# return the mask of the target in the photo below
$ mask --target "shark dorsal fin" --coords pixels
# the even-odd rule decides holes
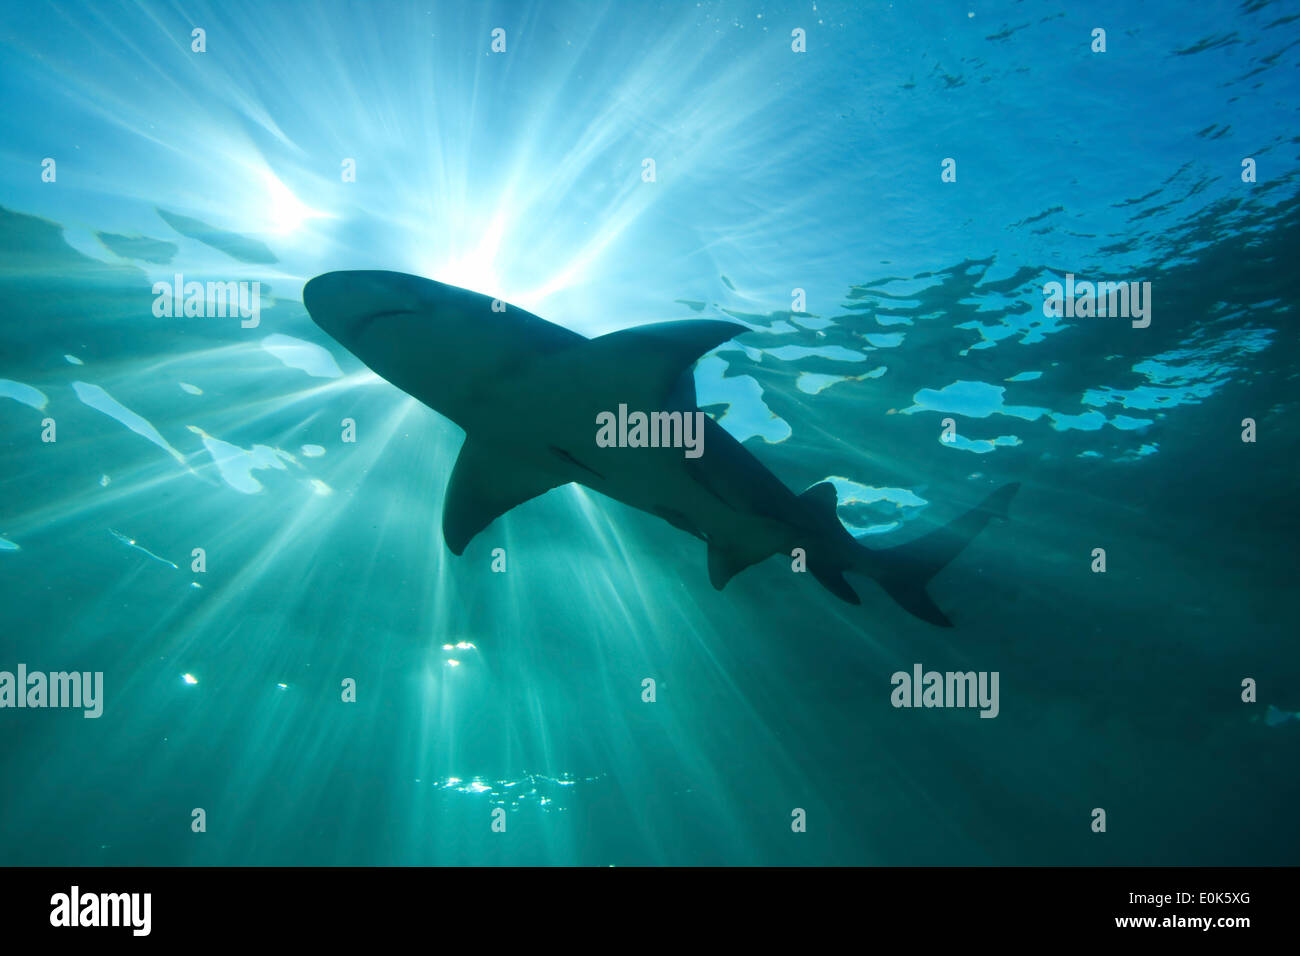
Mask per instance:
[[[590,340],[582,346],[584,362],[610,363],[605,367],[620,369],[620,374],[631,388],[650,389],[665,397],[671,392],[684,371],[702,356],[724,342],[750,329],[737,323],[715,320],[687,320],[650,324],[617,331]]]
[[[798,498],[808,505],[814,525],[822,532],[842,542],[853,542],[853,537],[838,518],[838,494],[833,482],[823,481],[805,490]],[[828,570],[825,577],[810,563],[809,568],[821,583],[842,599],[854,603],[858,603],[851,589],[836,572],[833,576]]]
[[[824,481],[809,488],[799,495],[800,499],[813,505],[820,512],[819,516],[824,517],[827,513],[838,522],[837,512],[838,504],[838,494],[833,483],[829,481]]]
[[[446,492],[443,511],[443,536],[453,554],[460,555],[475,536],[501,515],[518,505],[569,481],[547,472],[526,468],[491,450],[480,449],[472,438],[467,437],[454,467]]]

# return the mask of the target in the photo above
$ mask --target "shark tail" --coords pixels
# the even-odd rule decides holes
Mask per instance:
[[[1006,518],[1009,502],[1019,488],[1019,482],[1001,486],[974,508],[948,524],[903,545],[871,552],[869,566],[860,569],[875,579],[898,604],[915,616],[940,627],[952,627],[952,622],[933,601],[926,590],[927,583],[962,551],[993,517]]]

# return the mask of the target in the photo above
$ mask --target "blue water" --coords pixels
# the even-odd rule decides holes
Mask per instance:
[[[103,716],[67,709],[0,709],[0,864],[1296,864],[1300,669],[1295,612],[1300,140],[1300,8],[1293,3],[1024,3],[438,3],[9,4],[0,27],[0,669],[103,672]],[[454,558],[441,541],[442,496],[463,433],[371,372],[311,323],[300,298],[306,280],[337,268],[405,271],[494,295],[589,337],[660,319],[731,318],[751,327],[695,366],[699,403],[796,492],[830,478],[846,528],[878,547],[948,522],[1004,482],[1021,482],[1010,522],[992,524],[930,587],[953,630],[914,619],[866,581],[853,608],[775,557],[712,589],[703,544],[662,521],[571,484],[518,507]],[[891,706],[891,674],[925,669],[1000,673],[1000,713]],[[1044,284],[1077,280],[1150,282],[1150,320],[1044,315]],[[190,281],[260,283],[259,318],[157,316],[154,284]]]

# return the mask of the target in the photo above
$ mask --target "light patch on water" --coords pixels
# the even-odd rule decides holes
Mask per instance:
[[[835,384],[844,382],[857,381],[856,377],[850,376],[839,376],[817,373],[801,372],[796,382],[796,387],[805,394],[815,395]]]
[[[73,365],[82,366],[86,363],[77,356],[71,354],[65,354],[64,357],[65,361]]]
[[[99,485],[102,487],[107,487],[111,482],[110,477],[106,474],[101,474],[101,478],[99,480]]]
[[[884,375],[887,370],[887,366],[880,366],[859,376],[841,376],[821,373],[801,372],[796,382],[796,387],[805,394],[815,395],[836,384],[878,378]]]
[[[184,683],[188,685],[197,685],[198,681],[196,677],[190,673],[186,673],[181,676]]]
[[[726,343],[725,348],[737,349],[741,351],[753,362],[757,364],[761,362],[763,354],[761,349],[739,343],[733,341]],[[721,347],[718,351],[723,351]]]
[[[17,551],[21,550],[20,546],[16,543],[4,537],[0,537],[0,551]]]
[[[1088,450],[1079,453],[1076,457],[1083,458],[1095,458],[1099,459],[1103,457],[1102,453],[1092,450]]]
[[[905,337],[904,333],[899,332],[897,333],[869,333],[864,336],[867,342],[872,346],[876,348],[891,348],[900,346],[903,342]]]
[[[1040,371],[1025,371],[1017,374],[1005,379],[1006,382],[1019,382],[1036,380],[1044,374]]]
[[[1199,404],[1202,399],[1211,395],[1220,384],[1202,383],[1178,389],[1157,388],[1149,386],[1139,386],[1132,389],[1122,390],[1109,387],[1085,390],[1082,400],[1083,404],[1099,407],[1116,404],[1129,409],[1149,411],[1171,408],[1181,405]]]
[[[1128,452],[1121,456],[1116,460],[1120,462],[1132,462],[1158,453],[1159,449],[1158,443],[1145,443],[1137,449]]]
[[[919,297],[931,289],[931,277],[890,277],[886,283],[867,288],[860,287],[859,296],[887,304],[904,304],[914,306],[919,305],[920,301]],[[888,291],[883,287],[887,283]]]
[[[197,426],[190,425],[189,430],[199,435],[217,467],[224,482],[230,487],[245,494],[257,494],[263,490],[263,486],[251,473],[256,470],[271,468],[279,470],[288,470],[285,461],[293,459],[282,451],[263,445],[256,445],[247,450],[212,436]]]
[[[81,401],[88,406],[118,421],[132,431],[140,435],[168,453],[179,463],[184,464],[184,457],[168,443],[151,423],[116,400],[100,386],[78,381],[72,383],[72,387]]]
[[[815,347],[788,345],[772,349],[763,350],[768,354],[782,361],[796,361],[803,358],[814,357],[821,357],[836,361],[855,362],[861,362],[866,361],[866,355],[862,353],[840,346],[819,346]]]
[[[821,330],[835,324],[831,319],[804,313],[802,314],[792,314],[792,321],[796,323],[803,328],[815,331]]]
[[[838,500],[838,507],[846,510],[847,514],[840,517],[849,532],[857,536],[885,533],[901,526],[903,522],[918,514],[929,502],[910,490],[901,488],[869,486],[841,476],[830,476],[825,479],[835,487]],[[887,519],[882,523],[868,523],[858,520],[859,513],[873,519]]]
[[[306,457],[310,458],[321,457],[326,453],[326,449],[322,446],[313,444],[301,445],[301,453]]]
[[[844,505],[859,504],[869,504],[885,501],[900,507],[924,507],[930,502],[908,489],[889,487],[880,487],[865,485],[840,476],[828,476],[824,481],[830,482],[836,489],[840,504]]]
[[[194,385],[180,381],[179,387],[184,391],[192,395],[199,395],[203,394],[202,389]]]
[[[1004,404],[1005,388],[978,381],[959,380],[941,389],[921,389],[913,397],[914,405],[901,411],[904,415],[922,411],[929,411],[958,414],[974,418],[984,418],[994,414],[999,414],[1034,421],[1048,413],[1046,408],[1026,406],[1009,406]]]
[[[1041,307],[1018,313],[1009,311],[1018,301],[1035,296],[1041,297],[1042,281],[1028,285],[1010,295],[999,296],[989,292],[982,304],[1003,309],[1003,314],[997,316],[998,321],[987,325],[977,319],[955,325],[956,329],[979,331],[981,340],[962,352],[991,348],[1008,339],[1018,336],[1021,345],[1029,345],[1043,342],[1048,335],[1064,331],[1071,327],[1062,316],[1045,316]]]
[[[333,494],[333,489],[323,481],[319,479],[314,478],[309,480],[309,484],[314,494],[321,496],[325,496]]]
[[[1058,431],[1080,430],[1085,431],[1098,431],[1106,424],[1107,418],[1098,411],[1090,411],[1076,415],[1070,415],[1054,412],[1049,413],[1053,428]]]
[[[1014,435],[996,437],[992,439],[971,439],[959,434],[954,436],[952,441],[944,441],[940,438],[940,443],[948,447],[980,454],[990,453],[998,447],[1013,447],[1022,444],[1021,438]]]
[[[48,402],[46,395],[37,389],[19,382],[6,379],[0,379],[0,397],[6,397],[42,411]]]
[[[739,443],[757,437],[774,444],[788,439],[792,433],[790,425],[770,410],[762,400],[762,387],[752,376],[724,376],[728,364],[726,359],[715,354],[707,356],[697,363],[695,371],[698,406],[722,404],[728,408],[718,421]]]
[[[261,341],[262,348],[290,368],[299,369],[314,377],[341,378],[343,374],[331,353],[321,346],[303,340],[277,333],[266,337]]]
[[[1114,403],[1126,408],[1147,411],[1201,403],[1234,378],[1242,356],[1262,351],[1270,346],[1275,329],[1234,329],[1203,345],[1168,351],[1132,365],[1132,370],[1146,378],[1149,383],[1129,389],[1106,387],[1085,390],[1083,404],[1101,408]]]
[[[1154,419],[1145,419],[1135,418],[1123,415],[1116,415],[1109,420],[1110,425],[1120,430],[1139,430],[1154,424]]]

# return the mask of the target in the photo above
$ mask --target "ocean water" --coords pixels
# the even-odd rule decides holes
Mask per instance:
[[[0,863],[81,865],[1194,864],[1296,864],[1300,674],[1295,617],[1300,141],[1300,8],[1293,3],[1023,3],[160,3],[7,5],[0,63],[0,670],[102,672],[101,716],[74,709],[0,707]],[[1007,522],[993,522],[929,587],[953,629],[916,620],[865,579],[855,608],[775,556],[714,591],[703,544],[659,519],[570,484],[511,510],[454,557],[441,539],[442,502],[462,431],[374,374],[312,322],[300,299],[307,279],[340,268],[404,271],[499,297],[588,337],[664,319],[723,318],[750,328],[695,365],[698,402],[795,492],[831,479],[844,525],[870,546],[889,546],[949,522],[1003,483],[1021,483]],[[999,674],[997,717],[966,707],[894,707],[892,675],[915,667]],[[1138,282],[1146,316],[1046,315],[1044,286],[1068,280]],[[257,315],[157,315],[175,276],[257,289]],[[474,354],[435,358],[470,368]]]

